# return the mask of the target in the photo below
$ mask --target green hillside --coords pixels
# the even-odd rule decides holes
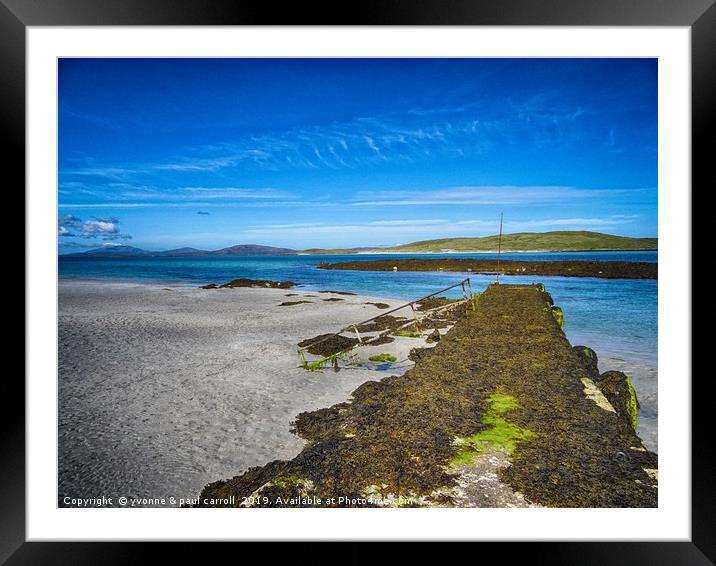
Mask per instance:
[[[526,232],[502,235],[502,251],[509,251],[547,250],[554,251],[615,250],[657,250],[658,238],[633,238],[586,231],[553,231],[540,233],[534,232]],[[420,241],[389,248],[384,248],[379,251],[410,252],[475,251],[492,251],[498,249],[498,235],[476,238],[454,238]]]

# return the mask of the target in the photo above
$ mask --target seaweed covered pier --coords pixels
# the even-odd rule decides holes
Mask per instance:
[[[635,432],[638,402],[627,376],[617,372],[600,373],[595,354],[587,347],[570,345],[562,330],[563,315],[541,285],[502,285],[492,285],[480,296],[474,311],[469,309],[453,328],[405,374],[365,383],[355,390],[350,401],[297,416],[293,430],[308,442],[300,454],[290,461],[274,461],[230,479],[206,485],[199,499],[198,506],[358,507],[377,506],[521,507],[538,506],[567,507],[657,507],[657,456],[645,449]]]

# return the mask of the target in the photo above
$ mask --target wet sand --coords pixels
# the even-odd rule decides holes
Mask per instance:
[[[116,283],[62,280],[59,286],[59,505],[65,497],[192,498],[210,481],[240,474],[249,467],[298,455],[305,443],[290,432],[290,424],[299,413],[326,407],[345,400],[362,382],[404,372],[413,363],[406,360],[409,348],[425,345],[421,339],[405,338],[380,346],[361,348],[361,359],[382,352],[394,353],[399,362],[391,366],[348,367],[339,371],[308,372],[298,366],[297,342],[383,313],[367,300],[397,305],[401,302],[357,295],[319,294],[314,291],[242,288],[210,290],[154,284]],[[278,306],[282,301],[312,301],[290,306]],[[322,301],[333,296],[341,301]]]

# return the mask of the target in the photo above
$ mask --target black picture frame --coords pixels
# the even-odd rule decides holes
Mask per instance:
[[[103,25],[454,25],[686,26],[691,28],[692,102],[692,184],[705,185],[710,161],[708,138],[713,130],[713,112],[716,90],[716,0],[371,0],[348,5],[344,3],[321,4],[260,2],[237,0],[231,2],[183,0],[0,0],[0,92],[5,156],[18,184],[25,181],[25,34],[27,26]],[[711,455],[714,445],[707,420],[712,399],[707,390],[711,375],[702,375],[708,379],[692,379],[692,536],[690,542],[645,542],[521,543],[509,552],[528,552],[531,562],[557,564],[713,564],[716,557],[716,492],[713,479],[716,471]],[[24,390],[23,382],[7,373],[3,385],[4,399],[11,400],[16,411],[2,410],[0,498],[0,563],[12,564],[125,564],[142,558],[141,543],[25,542],[25,443]],[[184,559],[207,551],[178,544],[162,552],[181,552]]]

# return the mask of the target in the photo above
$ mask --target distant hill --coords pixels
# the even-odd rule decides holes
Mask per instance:
[[[130,246],[119,245],[115,246],[106,246],[101,248],[89,250],[84,252],[80,252],[68,254],[65,254],[61,257],[75,257],[79,256],[86,257],[130,257],[151,255],[153,252]]]
[[[528,251],[532,250],[557,251],[623,250],[656,250],[658,246],[658,238],[634,238],[587,231],[554,231],[550,232],[527,232],[508,234],[502,234],[502,251]],[[493,251],[498,249],[498,235],[475,238],[455,238],[420,241],[389,248],[384,248],[375,251],[388,252],[434,252],[457,251]]]
[[[296,250],[285,248],[281,248],[269,246],[247,244],[242,245],[237,245],[209,252],[204,254],[205,255],[277,255],[292,254],[296,252]]]
[[[176,249],[168,250],[160,252],[148,252],[154,255],[169,256],[174,257],[187,256],[206,255],[211,253],[207,251],[189,247],[184,247]]]
[[[476,238],[455,238],[420,241],[393,247],[377,248],[356,248],[328,249],[316,248],[301,250],[251,244],[243,244],[210,251],[187,247],[163,251],[151,251],[124,245],[108,246],[83,252],[61,255],[63,257],[168,257],[217,256],[246,256],[312,254],[317,255],[371,253],[425,253],[481,251],[495,251],[498,247],[498,235]],[[528,251],[532,250],[549,251],[631,250],[657,250],[658,238],[633,238],[586,231],[555,231],[539,233],[529,232],[502,235],[502,251]]]
[[[210,251],[187,247],[163,251],[152,251],[130,246],[108,246],[83,252],[62,255],[62,257],[178,257],[211,256],[241,256],[264,255],[283,255],[297,253],[291,249],[249,244],[244,244]]]

